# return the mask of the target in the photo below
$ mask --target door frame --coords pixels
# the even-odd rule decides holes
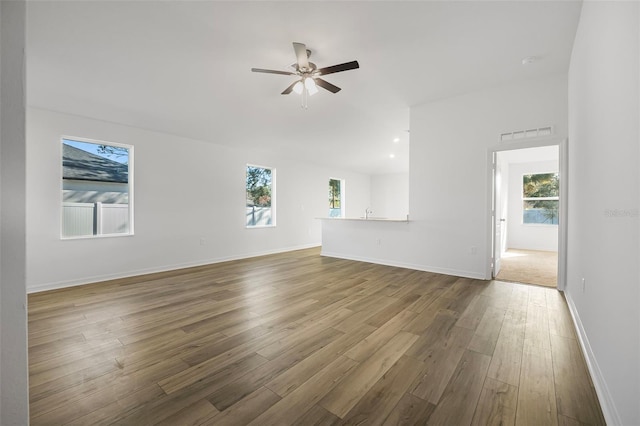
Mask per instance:
[[[499,152],[511,151],[516,150],[549,146],[558,146],[559,154],[560,198],[559,202],[558,233],[558,256],[557,289],[563,292],[566,286],[567,246],[567,230],[568,168],[568,139],[551,139],[535,140],[512,141],[489,148],[487,154],[487,209],[488,213],[487,228],[487,247],[488,259],[486,263],[485,278],[489,280],[494,279],[494,260],[496,256],[495,231],[495,193],[496,189],[495,178],[496,173],[494,160]]]

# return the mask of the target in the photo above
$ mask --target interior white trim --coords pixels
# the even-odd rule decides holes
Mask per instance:
[[[568,139],[563,139],[559,145],[559,164],[560,186],[559,215],[558,244],[558,255],[557,286],[558,290],[563,291],[566,289],[567,277],[567,252],[568,230],[568,191],[569,185]]]
[[[582,351],[599,400],[606,423],[610,425],[622,425],[623,423],[618,412],[603,375],[592,349],[575,305],[569,293],[564,292],[565,298],[574,323],[580,345]]]

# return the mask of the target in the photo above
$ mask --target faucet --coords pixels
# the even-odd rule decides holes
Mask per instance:
[[[373,210],[372,212],[368,206],[365,211],[365,219],[368,219],[369,218],[369,214],[373,213]]]

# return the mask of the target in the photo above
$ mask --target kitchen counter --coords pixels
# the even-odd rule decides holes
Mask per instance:
[[[362,217],[358,218],[340,218],[342,217],[334,218],[328,217],[318,218],[318,219],[334,221],[348,221],[371,222],[403,222],[408,223],[409,221],[408,217],[401,219],[395,218],[373,217],[366,218]]]

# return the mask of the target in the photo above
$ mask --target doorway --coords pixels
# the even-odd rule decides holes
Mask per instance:
[[[561,248],[564,222],[561,217],[562,209],[561,187],[566,187],[560,178],[564,159],[561,152],[565,147],[564,143],[543,146],[521,147],[493,150],[491,154],[492,170],[492,187],[491,226],[492,235],[491,266],[491,279],[562,288],[564,283],[563,268],[559,267],[564,259]]]

